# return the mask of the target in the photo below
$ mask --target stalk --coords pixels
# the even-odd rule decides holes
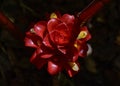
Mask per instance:
[[[10,33],[11,31],[11,35],[18,40],[22,42],[23,40],[23,34],[22,34],[20,30],[19,32],[19,29],[13,24],[15,23],[13,23],[6,17],[4,13],[0,11],[0,25],[4,26]]]
[[[87,7],[77,14],[75,25],[75,27],[74,25],[75,29],[73,29],[73,33],[71,39],[71,41],[77,40],[76,39],[80,31],[80,27],[82,27],[85,23],[87,21],[92,17],[95,15],[93,14],[95,14],[106,4],[111,0],[93,0]]]

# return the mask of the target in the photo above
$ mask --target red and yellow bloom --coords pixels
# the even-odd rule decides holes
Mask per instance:
[[[35,24],[26,34],[25,41],[25,46],[28,46],[36,49],[33,55],[30,60],[32,63],[36,65],[38,69],[42,68],[43,66],[43,65],[47,64],[48,65],[47,68],[48,72],[52,75],[56,74],[64,69],[68,72],[69,76],[71,77],[78,72],[80,68],[79,68],[80,66],[77,60],[78,60],[79,55],[81,57],[87,56],[86,55],[88,48],[86,43],[91,37],[90,33],[88,31],[86,26],[82,27],[79,27],[80,30],[77,30],[81,32],[78,35],[78,36],[75,41],[71,42],[71,38],[73,33],[73,31],[75,28],[75,24],[76,20],[74,16],[73,15],[65,14],[62,16],[59,14],[52,13],[50,17],[50,20],[46,21],[40,21]]]

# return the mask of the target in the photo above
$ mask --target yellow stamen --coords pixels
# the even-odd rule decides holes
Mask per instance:
[[[39,46],[41,46],[41,43],[38,39],[37,44]]]
[[[80,46],[76,41],[74,44],[74,47],[79,50]]]
[[[34,29],[32,27],[30,30],[31,33],[35,33]]]
[[[75,48],[78,48],[78,46],[76,42],[74,45]]]
[[[86,37],[87,36],[87,32],[85,31],[81,31],[78,36],[77,39],[81,39]]]
[[[69,64],[72,68],[74,71],[79,71],[79,66],[74,62],[69,62]]]
[[[53,12],[50,16],[51,20],[53,18],[57,18],[57,15],[54,13]]]

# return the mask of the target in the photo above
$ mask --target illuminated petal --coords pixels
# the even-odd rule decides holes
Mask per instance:
[[[46,46],[51,48],[51,49],[55,48],[53,47],[54,45],[51,40],[49,36],[49,33],[48,36],[47,34],[43,40],[43,44]]]
[[[25,46],[34,47],[32,48],[37,48],[37,44],[36,46],[33,41],[29,38],[25,38],[24,40],[25,42]]]
[[[37,56],[43,52],[44,51],[40,48],[36,49],[36,50],[30,59],[31,63],[34,59],[36,59]]]
[[[62,22],[58,19],[53,18],[55,19],[50,19],[47,24],[47,26],[49,33],[55,29],[56,29],[56,27]]]
[[[47,26],[47,25],[45,21],[41,21],[37,23],[34,25],[34,30],[35,34],[36,34],[42,38],[45,36],[45,33],[47,29],[46,30]]]
[[[72,31],[75,20],[75,17],[73,15],[65,14],[61,17],[61,19],[68,27],[70,31]]]
[[[72,58],[72,61],[77,61],[78,59],[79,53],[77,52],[75,53],[74,54]]]
[[[36,47],[41,45],[42,41],[40,37],[39,37],[33,33],[29,32],[27,32],[26,35],[24,42],[25,40],[25,46],[32,47],[36,48]]]
[[[46,53],[44,54],[43,54],[39,57],[42,58],[50,58],[54,55],[50,53]]]
[[[64,54],[68,53],[67,52],[67,49],[63,46],[57,46],[59,51],[63,53]]]
[[[51,61],[49,61],[48,64],[48,72],[52,75],[54,75],[60,72],[61,70],[61,66],[56,63],[55,63]]]
[[[68,25],[70,24],[74,24],[75,21],[75,17],[73,15],[65,14],[61,17],[61,20]]]

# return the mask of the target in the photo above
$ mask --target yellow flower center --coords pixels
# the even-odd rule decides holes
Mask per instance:
[[[54,13],[53,12],[50,16],[51,20],[53,18],[57,18],[57,15]]]
[[[79,66],[74,62],[69,62],[69,64],[74,71],[79,71]]]
[[[77,39],[81,39],[86,37],[87,36],[87,32],[85,31],[81,31],[78,36]]]

